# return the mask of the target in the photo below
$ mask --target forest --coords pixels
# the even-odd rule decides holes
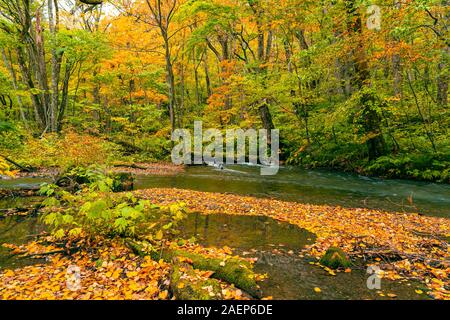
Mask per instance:
[[[0,0],[0,263],[0,299],[228,299],[450,299],[449,262],[450,210],[450,120],[448,104],[449,67],[449,2],[443,0]],[[252,166],[176,166],[171,163],[172,135],[178,129],[193,130],[195,121],[224,133],[229,129],[279,130],[280,173],[273,177],[261,178]],[[313,273],[319,280],[310,283],[274,269],[277,265]],[[375,291],[368,287],[371,273],[375,273]],[[358,289],[346,292],[348,282]]]

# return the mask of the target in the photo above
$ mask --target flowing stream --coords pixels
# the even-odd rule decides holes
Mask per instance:
[[[233,165],[227,166],[222,170],[211,167],[188,167],[185,172],[172,176],[138,176],[135,185],[135,189],[156,188],[179,188],[210,192],[225,192],[262,197],[269,197],[283,200],[314,204],[335,205],[347,207],[361,207],[391,211],[415,212],[426,215],[445,217],[450,217],[450,185],[437,183],[365,177],[354,174],[320,170],[306,170],[295,167],[281,167],[277,175],[273,176],[260,176],[260,167],[256,166]],[[26,188],[37,188],[41,183],[50,181],[45,178],[22,178],[10,180],[0,180],[0,189]]]
[[[283,200],[314,204],[337,205],[347,207],[361,207],[391,211],[416,212],[427,215],[446,217],[450,217],[450,185],[404,180],[387,180],[379,178],[371,178],[354,174],[317,170],[306,170],[295,167],[282,167],[276,176],[260,176],[260,167],[256,166],[233,165],[235,166],[227,166],[222,170],[211,167],[188,167],[185,172],[175,176],[139,176],[134,186],[138,189],[166,187],[188,189],[210,192],[225,192],[262,197],[269,197]]]

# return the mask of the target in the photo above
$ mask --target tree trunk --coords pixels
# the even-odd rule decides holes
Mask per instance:
[[[58,114],[57,125],[57,130],[58,132],[62,130],[62,124],[65,112],[68,104],[68,100],[69,84],[72,68],[72,64],[68,61],[66,61],[65,70],[65,74],[63,82],[63,86],[61,99],[61,103]]]
[[[41,23],[41,14],[38,9],[36,13],[35,40],[35,46],[31,45],[29,49],[30,59],[30,66],[34,66],[32,65],[35,64],[37,80],[39,84],[41,92],[41,98],[43,110],[43,123],[45,126],[43,129],[44,132],[48,130],[50,122],[49,119],[49,113],[50,97],[49,93],[50,89],[48,85],[48,81],[46,68],[45,53],[44,42],[43,29]]]
[[[394,54],[392,57],[392,61],[393,79],[393,83],[394,95],[400,98],[402,98],[403,95],[402,90],[402,84],[403,80],[401,64],[401,58],[399,54]]]
[[[355,73],[352,81],[354,86],[360,90],[367,86],[370,79],[370,75],[365,46],[362,35],[362,22],[357,5],[355,0],[346,0],[347,16],[347,29],[355,44],[355,46],[352,51]],[[360,116],[363,123],[365,136],[369,136],[366,141],[368,152],[369,160],[374,160],[385,153],[385,142],[380,124],[382,119],[377,111],[372,107],[377,98],[370,95],[364,95],[361,100],[361,109]]]
[[[9,61],[4,48],[2,48],[1,51],[3,60],[5,67],[9,72],[11,76],[12,81],[14,90],[19,90],[16,73],[13,67],[12,63],[12,57],[10,53],[9,56]],[[20,95],[19,96],[18,94],[17,99],[19,110],[20,115],[23,122],[24,122],[25,128],[28,128],[28,124],[24,111],[24,107],[22,99]]]
[[[169,93],[169,114],[171,126],[172,133],[175,129],[176,125],[175,110],[176,106],[175,93],[175,78],[171,58],[171,54],[169,45],[169,41],[166,33],[163,32],[165,51],[165,58],[166,64],[167,78]]]
[[[449,53],[449,49],[447,46],[444,50],[444,55],[441,62],[438,65],[437,91],[437,103],[441,106],[447,107],[448,103],[448,67],[446,62],[445,59],[448,59]]]
[[[16,55],[17,53],[19,67],[22,75],[22,80],[30,92],[31,98],[33,104],[35,117],[36,122],[41,129],[45,129],[46,124],[45,115],[45,111],[44,107],[40,98],[40,94],[36,93],[37,88],[36,88],[31,74],[31,70],[27,67],[26,62],[22,48],[16,48]]]
[[[212,94],[211,82],[210,77],[209,70],[208,59],[207,50],[205,50],[203,58],[204,69],[205,75],[206,88],[207,94],[207,98],[209,98]]]
[[[59,95],[59,91],[60,63],[60,58],[57,52],[56,47],[57,25],[55,21],[54,8],[57,13],[58,9],[53,7],[53,0],[48,0],[48,12],[49,26],[51,41],[51,90],[50,94],[49,117],[49,130],[52,132],[56,132],[58,129],[59,116],[58,113]],[[56,1],[54,5],[57,5]]]
[[[260,115],[263,125],[264,129],[268,130],[269,132],[268,138],[270,141],[270,130],[274,129],[275,128],[273,123],[272,116],[270,112],[268,104],[266,100],[265,100],[261,106],[259,108]],[[269,140],[269,144],[271,143]]]
[[[257,70],[258,73],[263,73],[267,72],[267,68],[264,64],[268,61],[270,55],[273,37],[272,32],[269,32],[267,43],[265,41],[265,36],[263,27],[262,14],[262,9],[258,7],[254,2],[249,2],[256,19],[256,25],[258,37],[258,60],[259,66]],[[268,143],[271,144],[270,137],[271,137],[270,130],[275,128],[272,117],[267,100],[267,98],[264,98],[262,103],[259,107],[259,112],[260,116],[264,129],[269,130],[268,137]],[[265,88],[266,86],[264,79],[262,84]]]

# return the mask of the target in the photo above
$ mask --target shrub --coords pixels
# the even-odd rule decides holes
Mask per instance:
[[[54,134],[46,134],[41,139],[37,139],[30,137],[26,140],[24,148],[17,155],[18,161],[25,163],[33,167],[58,167],[65,169],[77,166],[87,166],[93,164],[98,164],[103,165],[108,163],[117,157],[117,149],[113,144],[106,142],[100,138],[87,135],[83,135],[73,132],[68,132],[61,136]]]
[[[164,235],[176,233],[176,228],[179,222],[185,218],[184,204],[176,204],[165,206],[156,206],[145,200],[137,199],[132,193],[124,194],[113,194],[114,186],[114,179],[106,175],[97,168],[75,168],[68,172],[77,178],[79,183],[84,182],[78,192],[73,194],[56,185],[48,184],[42,184],[40,194],[47,196],[43,203],[46,208],[46,212],[41,219],[52,228],[52,234],[57,238],[70,237],[74,238],[84,235],[90,237],[101,236],[121,236],[142,237],[149,241],[157,242],[162,240]]]

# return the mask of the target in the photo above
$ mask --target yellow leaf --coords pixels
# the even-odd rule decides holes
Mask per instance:
[[[315,287],[314,290],[316,293],[320,293],[321,291],[322,290],[318,287]]]
[[[155,235],[155,239],[157,240],[161,240],[163,237],[163,233],[160,229]]]
[[[134,271],[128,271],[126,274],[128,278],[132,278],[138,275],[138,272]]]
[[[129,285],[129,288],[133,291],[138,291],[139,289],[139,287],[137,283],[133,282]]]
[[[5,277],[10,277],[14,276],[14,271],[10,270],[7,270],[4,274]]]
[[[161,292],[160,292],[158,296],[160,299],[166,299],[168,295],[168,291],[166,290]]]
[[[183,289],[185,286],[185,284],[181,282],[181,283],[178,284],[178,288],[181,289]]]
[[[414,291],[418,294],[423,294],[423,291],[418,289]]]
[[[112,274],[112,278],[114,279],[118,279],[122,272],[121,270],[117,270]]]
[[[152,285],[148,286],[145,290],[149,295],[153,296],[158,290],[158,288],[156,286]]]

